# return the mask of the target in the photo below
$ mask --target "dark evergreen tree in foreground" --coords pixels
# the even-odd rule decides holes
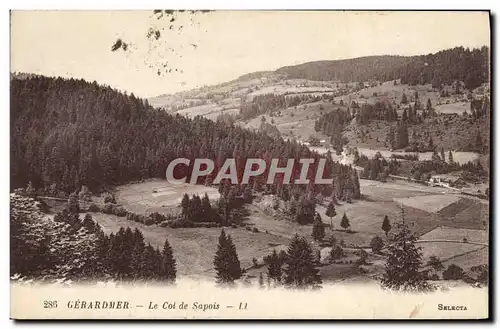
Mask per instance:
[[[223,228],[219,237],[219,241],[216,252],[214,260],[214,265],[216,272],[216,279],[217,283],[222,284],[233,284],[235,280],[239,279],[242,275],[242,271],[234,243],[232,241],[231,236],[226,234]]]
[[[312,248],[304,237],[299,237],[296,233],[289,246],[287,252],[286,264],[284,270],[285,277],[283,282],[289,287],[302,289],[313,288],[320,288],[322,281],[320,276],[317,262]]]
[[[160,280],[169,282],[174,283],[176,279],[176,262],[173,255],[173,250],[166,238],[161,254],[160,276]]]
[[[286,257],[280,257],[276,251],[275,249],[274,249],[272,254],[266,257],[265,260],[268,266],[268,273],[267,271],[268,278],[272,279],[275,283],[276,284],[280,283],[282,278],[282,267],[285,261]]]
[[[422,266],[422,255],[421,248],[414,245],[418,237],[409,231],[408,225],[402,224],[399,231],[395,235],[392,243],[386,247],[388,255],[385,266],[385,272],[382,278],[381,283],[383,287],[394,290],[409,291],[423,291],[432,290],[433,287],[427,282],[425,274],[421,272]]]

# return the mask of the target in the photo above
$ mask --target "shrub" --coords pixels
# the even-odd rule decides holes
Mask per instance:
[[[116,204],[116,201],[114,195],[110,193],[106,193],[104,196],[104,203],[111,203]]]
[[[127,211],[121,206],[114,206],[112,210],[113,214],[119,217],[125,217],[127,215]]]
[[[89,206],[89,211],[92,212],[100,212],[101,210],[101,208],[97,205],[95,203],[91,203]]]
[[[109,203],[106,203],[102,208],[102,212],[106,214],[113,214],[113,204]]]
[[[258,228],[254,227],[252,230],[253,233],[258,233],[259,232]]]
[[[154,220],[150,217],[146,217],[146,220],[144,221],[144,225],[149,226],[153,225],[155,223]]]
[[[458,280],[463,279],[464,275],[464,272],[462,268],[454,264],[452,264],[448,266],[448,268],[444,271],[443,272],[443,279],[446,280]]]

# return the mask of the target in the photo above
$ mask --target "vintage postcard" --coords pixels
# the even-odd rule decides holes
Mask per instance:
[[[10,316],[14,319],[177,319],[490,319],[490,238],[491,56],[489,11],[233,11],[152,9],[141,11],[46,11],[11,10],[10,123]]]

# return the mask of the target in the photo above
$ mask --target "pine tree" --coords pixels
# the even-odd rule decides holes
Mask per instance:
[[[330,229],[333,230],[333,217],[337,215],[336,212],[335,206],[334,206],[333,202],[330,202],[327,207],[326,212],[325,211],[326,216],[330,217],[331,220],[330,225]]]
[[[404,122],[404,123],[408,122],[408,116],[407,111],[405,108],[403,111],[402,118],[402,122]]]
[[[223,228],[219,237],[219,241],[216,252],[214,260],[214,265],[216,272],[216,279],[217,283],[222,284],[233,284],[235,280],[239,279],[242,275],[242,271],[235,247],[230,236],[225,233]]]
[[[392,244],[387,245],[387,253],[388,255],[385,266],[385,272],[381,280],[382,286],[389,289],[407,291],[425,291],[433,288],[425,279],[425,275],[420,272],[422,265],[422,255],[421,248],[414,245],[418,238],[411,233],[407,225],[402,224],[399,232],[395,234]]]
[[[430,98],[428,98],[426,106],[426,112],[430,114],[431,112],[432,114],[432,104]]]
[[[76,193],[75,194],[74,192],[69,195],[68,204],[68,211],[71,213],[79,213],[80,210],[78,197]]]
[[[450,165],[451,164],[455,163],[454,162],[454,160],[453,155],[451,150],[450,149],[448,156]]]
[[[350,224],[345,212],[344,212],[343,216],[341,220],[340,226],[346,230],[350,227]]]
[[[386,237],[391,229],[391,225],[387,215],[385,215],[384,218],[381,229],[385,232]]]
[[[440,153],[441,157],[441,159],[444,163],[446,161],[444,149],[445,148],[441,147]]]
[[[325,229],[323,223],[321,219],[321,216],[317,213],[315,217],[314,224],[313,222],[312,235],[313,239],[317,241],[321,241],[324,238],[325,234]]]
[[[287,286],[300,289],[309,288],[319,288],[322,281],[317,267],[318,265],[315,259],[314,253],[310,245],[304,237],[300,237],[296,234],[292,240],[287,250],[286,265],[284,271],[285,276],[284,281]]]
[[[184,219],[189,220],[191,220],[191,217],[190,200],[189,196],[186,192],[183,196],[181,203],[182,214]]]
[[[173,256],[173,250],[166,238],[164,244],[161,254],[160,278],[160,280],[165,281],[170,283],[174,283],[176,279],[176,262]]]
[[[403,91],[401,102],[401,104],[407,104],[408,102],[408,100],[406,95]]]
[[[475,148],[478,152],[482,152],[483,150],[483,143],[482,138],[480,132],[478,132],[476,136],[475,144]]]
[[[282,268],[284,260],[284,258],[280,258],[277,253],[275,249],[274,249],[272,254],[266,258],[266,261],[268,265],[268,271],[267,273],[268,277],[272,279],[276,283],[277,283],[281,282],[282,272]]]
[[[214,218],[213,214],[213,210],[208,196],[206,192],[201,201],[201,210],[203,218],[203,221],[211,222]]]
[[[147,281],[154,280],[157,278],[158,264],[157,255],[155,250],[149,243],[145,248],[142,255],[141,272],[141,277]]]
[[[361,190],[360,186],[359,177],[358,173],[356,169],[353,169],[352,174],[353,192],[353,198],[355,199],[359,199],[361,196]]]
[[[83,223],[83,227],[85,227],[89,233],[93,233],[95,231],[96,227],[96,223],[93,221],[92,216],[91,214],[87,213],[84,217]]]
[[[135,228],[133,235],[133,246],[130,265],[133,277],[133,279],[137,280],[142,278],[142,272],[141,267],[143,259],[142,258],[145,246],[144,237],[142,233],[139,229]]]

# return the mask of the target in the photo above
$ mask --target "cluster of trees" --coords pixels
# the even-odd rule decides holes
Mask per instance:
[[[208,196],[206,192],[202,199],[196,193],[191,199],[187,193],[182,196],[183,197],[181,201],[181,214],[183,219],[187,221],[196,222],[215,222],[217,223],[222,222],[220,216],[216,210],[212,208],[212,206]]]
[[[490,100],[488,96],[486,96],[482,99],[481,100],[477,100],[473,99],[471,102],[470,108],[473,118],[477,119],[486,116],[490,115]]]
[[[31,198],[15,194],[11,196],[11,260],[10,271],[12,275],[17,274],[26,277],[44,278],[49,280],[56,279],[86,280],[109,279],[132,281],[145,280],[149,281],[155,280],[167,283],[175,283],[176,275],[176,263],[170,243],[166,240],[161,251],[144,242],[144,238],[141,231],[121,228],[116,234],[106,235],[88,213],[82,220],[78,213],[68,208],[55,215],[53,220],[46,216],[41,210],[38,203]]]
[[[244,120],[253,118],[259,115],[267,113],[271,113],[279,109],[283,109],[296,106],[301,104],[319,101],[323,97],[308,94],[288,96],[283,94],[276,94],[270,93],[268,94],[257,95],[249,102],[242,102],[240,109],[240,115]]]
[[[388,160],[383,157],[380,152],[377,152],[374,157],[370,159],[364,154],[359,155],[358,149],[354,149],[354,164],[364,168],[361,175],[362,178],[373,180],[386,181],[387,177],[391,174],[396,174],[400,168],[400,164],[397,160],[393,158]]]
[[[98,192],[110,186],[153,177],[164,178],[166,166],[175,158],[212,158],[216,164],[213,174],[199,179],[198,184],[209,184],[227,158],[236,158],[239,181],[242,177],[246,158],[263,158],[269,166],[272,158],[291,159],[308,158],[319,159],[321,155],[296,142],[270,137],[264,132],[254,132],[221,122],[216,122],[200,117],[190,119],[151,108],[147,102],[134,96],[120,93],[115,90],[82,80],[55,78],[37,76],[24,79],[12,79],[11,84],[11,175],[13,188],[26,186],[30,180],[35,188],[52,188],[67,195],[85,185],[93,192]],[[267,173],[257,177],[252,177],[250,185],[254,190],[264,190],[266,184],[263,180]],[[190,178],[193,161],[190,166],[177,166],[174,176]],[[331,160],[327,165],[323,178],[332,177],[336,168]],[[313,180],[318,161],[314,161],[309,177]],[[292,176],[292,182],[300,176],[300,169],[298,165]]]
[[[356,112],[356,122],[360,124],[366,124],[373,120],[383,120],[389,122],[398,120],[398,115],[396,110],[390,102],[384,101],[376,101],[376,104],[363,104]]]
[[[352,118],[351,114],[349,109],[343,110],[339,108],[335,110],[324,114],[319,117],[315,122],[315,132],[321,132],[330,137],[331,144],[332,144],[338,155],[342,152],[343,146],[346,142],[342,137],[342,132],[345,126],[349,124]]]
[[[268,279],[273,281],[275,286],[282,285],[286,287],[298,289],[316,289],[321,288],[322,279],[319,273],[319,260],[314,250],[307,240],[307,239],[296,234],[292,239],[286,251],[281,251],[278,253],[274,249],[272,254],[264,257],[264,262],[267,266],[267,273]]]
[[[485,46],[472,49],[461,47],[445,50],[432,54],[407,57],[399,56],[373,56],[342,60],[311,62],[299,65],[280,68],[276,72],[292,78],[301,78],[315,80],[367,81],[372,80],[385,81],[401,79],[401,83],[411,85],[432,83],[433,87],[437,88],[445,84],[450,85],[455,81],[464,81],[467,89],[471,90],[488,81],[489,77],[489,48]]]
[[[418,180],[428,180],[431,173],[442,174],[459,171],[464,171],[474,175],[478,177],[484,177],[488,175],[479,161],[469,161],[464,164],[460,164],[456,162],[446,162],[437,155],[437,152],[435,152],[432,160],[413,162],[409,172],[412,177]],[[425,173],[428,177],[423,177]]]
[[[286,148],[285,143],[235,127],[220,126],[209,120],[199,118],[192,120],[151,109],[146,102],[132,95],[128,96],[109,88],[79,80],[56,78],[36,77],[22,80],[14,79],[11,86],[12,170],[13,186],[24,186],[31,180],[36,187],[54,183],[67,192],[73,191],[77,185],[84,184],[93,190],[104,185],[111,185],[127,181],[164,175],[166,166],[171,160],[191,154],[195,156],[216,159],[219,165],[228,157],[238,154],[247,154],[257,157],[264,149],[277,156],[272,150],[273,145]],[[300,150],[300,146],[288,145],[289,150]]]
[[[430,278],[434,280],[439,280],[439,273],[441,273],[442,278],[445,280],[462,280],[469,283],[477,283],[483,285],[487,285],[489,277],[488,276],[488,266],[483,264],[483,265],[474,266],[469,269],[471,273],[475,274],[475,276],[471,276],[464,271],[461,267],[455,264],[450,264],[446,269],[442,262],[439,258],[435,256],[431,256],[426,264],[429,269],[428,272]]]

